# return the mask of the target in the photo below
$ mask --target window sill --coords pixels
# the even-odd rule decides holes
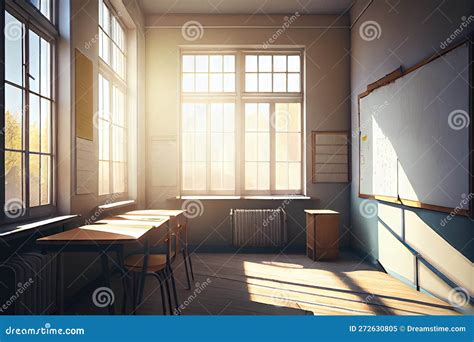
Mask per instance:
[[[310,200],[314,198],[302,195],[281,195],[259,196],[193,196],[177,196],[176,199],[187,200]]]
[[[65,215],[63,216],[58,216],[40,220],[32,220],[31,222],[19,225],[14,223],[1,227],[0,237],[5,237],[26,231],[34,229],[35,230],[49,225],[58,224],[63,224],[73,219],[80,217],[79,215]]]
[[[123,207],[128,206],[135,204],[135,201],[133,200],[124,200],[126,201],[121,201],[117,202],[109,203],[101,205],[98,206],[99,209],[115,209]]]

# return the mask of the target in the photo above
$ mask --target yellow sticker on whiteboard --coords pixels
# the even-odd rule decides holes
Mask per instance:
[[[367,135],[363,135],[365,136],[362,136],[362,141],[365,141],[363,142],[367,141]]]

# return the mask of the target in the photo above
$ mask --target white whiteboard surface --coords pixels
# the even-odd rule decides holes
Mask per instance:
[[[465,44],[407,74],[391,83],[376,89],[360,99],[359,107],[360,113],[360,194],[372,196],[384,196],[419,202],[427,205],[468,209],[468,201],[463,201],[469,192],[469,126],[461,128],[453,122],[453,111],[469,120],[469,46]]]

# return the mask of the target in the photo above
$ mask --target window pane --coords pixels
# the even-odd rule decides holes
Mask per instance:
[[[22,126],[23,128],[23,116],[22,95],[22,91],[15,87],[5,84],[5,147],[12,149],[22,149],[23,143]]]
[[[259,162],[261,163],[258,163],[258,176],[257,174],[258,188],[260,190],[269,190],[270,188],[270,163],[263,162]]]
[[[259,103],[258,106],[259,116],[258,127],[259,131],[269,131],[270,107],[269,103]]]
[[[6,204],[4,209],[8,209],[8,203],[19,202],[17,203],[22,203],[24,208],[23,193],[23,164],[22,160],[23,154],[20,152],[13,152],[5,151],[5,198]]]
[[[300,72],[300,56],[288,56],[288,72]]]
[[[50,54],[51,48],[49,43],[43,39],[41,39],[41,58],[40,56],[41,62],[41,74],[40,85],[41,87],[40,92],[42,96],[50,97],[51,87],[51,63]]]
[[[196,72],[208,72],[208,59],[209,59],[207,55],[197,55],[195,58]]]
[[[284,55],[276,55],[274,56],[273,57],[273,71],[276,72],[286,72],[286,56]]]
[[[99,54],[102,59],[108,64],[110,64],[110,40],[100,28],[99,31]]]
[[[41,123],[40,121],[41,127],[41,152],[45,153],[49,153],[51,150],[51,141],[50,143],[51,135],[51,105],[50,101],[45,99],[41,99]]]
[[[269,161],[270,159],[270,134],[268,133],[258,133],[258,160],[261,161]]]
[[[246,73],[245,76],[245,91],[248,92],[255,92],[259,89],[257,87],[258,83],[257,78],[257,74],[255,73],[250,73],[252,74]]]
[[[213,72],[222,72],[223,70],[223,56],[219,55],[211,55],[210,58],[210,71]]]
[[[295,132],[300,132],[301,130],[301,107],[300,103],[290,103],[289,105],[290,121],[289,130]]]
[[[125,160],[125,151],[126,145],[124,128],[119,127],[113,124],[112,129],[112,160],[115,161],[119,161],[124,162]]]
[[[183,78],[182,91],[185,92],[193,92],[195,88],[194,87],[194,82],[195,84],[194,74],[183,74]]]
[[[114,86],[113,89],[113,95],[112,93],[113,99],[112,121],[112,122],[123,127],[125,126],[125,96],[123,92],[118,88]]]
[[[194,105],[192,104],[184,103],[182,107],[182,130],[183,132],[194,131],[195,127],[194,110]]]
[[[299,133],[288,133],[288,160],[291,161],[300,161],[301,159],[301,134]]]
[[[245,125],[246,131],[257,131],[258,126],[258,122],[257,120],[258,116],[257,105],[256,103],[246,103],[245,106]]]
[[[284,73],[276,73],[274,74],[273,75],[273,91],[276,92],[286,92],[286,74]]]
[[[110,130],[110,126],[108,122],[102,119],[98,119],[98,127],[99,149],[99,160],[109,160],[110,158],[110,145],[109,140],[110,138],[109,134]]]
[[[7,12],[5,12],[5,30],[4,34],[5,40],[5,78],[10,81],[19,85],[23,85],[23,58],[22,39],[24,35],[24,29],[23,24]]]
[[[233,55],[225,55],[224,58],[224,72],[235,72],[235,56]]]
[[[301,188],[301,163],[289,163],[289,189],[294,190],[300,190]]]
[[[272,74],[270,73],[259,73],[258,87],[258,91],[261,92],[271,92],[272,90]]]
[[[245,188],[249,190],[253,190],[257,189],[257,170],[258,170],[256,162],[246,162],[245,165]]]
[[[224,92],[235,92],[235,74],[224,74]]]
[[[104,119],[109,120],[110,116],[110,88],[109,81],[100,74],[99,75],[99,117],[103,118]]]
[[[288,159],[288,140],[287,133],[276,133],[275,138],[275,155],[276,161],[287,161]]]
[[[126,191],[126,180],[125,174],[126,170],[125,169],[126,163],[114,162],[113,165],[113,192],[116,193],[122,193]]]
[[[186,55],[185,54],[182,58],[182,71],[185,72],[194,72],[194,56]]]
[[[272,56],[262,55],[260,56],[259,57],[259,72],[271,72],[272,70]]]
[[[300,74],[296,73],[289,73],[288,76],[288,92],[299,92],[300,90]]]
[[[107,161],[99,161],[99,195],[107,194],[110,192],[109,183],[110,176],[109,169],[109,162]]]
[[[28,134],[29,138],[29,147],[30,151],[34,151],[39,152],[40,150],[40,99],[37,95],[30,94],[29,99],[29,130]]]
[[[40,10],[43,15],[47,18],[51,20],[51,10],[50,6],[51,4],[51,0],[41,0],[40,6]]]
[[[288,164],[286,163],[277,162],[275,167],[276,173],[275,172],[276,180],[275,185],[277,190],[283,190],[288,189]]]
[[[30,189],[29,204],[31,207],[40,205],[40,160],[39,155],[30,154],[29,161],[29,185]]]
[[[40,76],[40,40],[39,36],[35,33],[29,29],[29,85],[31,90],[35,92],[39,92]]]
[[[258,71],[257,62],[257,56],[255,55],[246,55],[245,58],[245,71],[248,72],[256,72]]]
[[[223,88],[223,74],[219,73],[217,74],[211,74],[210,77],[210,91],[213,92],[222,92]]]
[[[196,92],[208,92],[208,74],[201,73],[197,73],[196,76],[196,82],[195,86]]]
[[[42,155],[41,158],[41,200],[40,204],[43,205],[50,204],[50,191],[51,181],[50,182],[51,171],[50,173],[51,163],[50,156]]]

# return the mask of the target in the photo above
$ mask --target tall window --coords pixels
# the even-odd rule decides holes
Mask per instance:
[[[54,44],[48,32],[42,31],[36,23],[34,18],[25,19],[17,13],[21,13],[21,8],[9,8],[3,13],[5,17],[4,92],[4,124],[2,153],[4,157],[4,192],[3,201],[5,218],[17,219],[21,216],[27,216],[45,213],[52,210],[53,198],[53,138],[52,126],[54,104],[53,73],[52,60]]]
[[[181,189],[183,194],[222,194],[245,195],[299,194],[303,192],[302,121],[301,59],[300,51],[285,51],[261,54],[257,52],[238,50],[226,53],[183,52],[181,58]]]
[[[127,193],[127,161],[126,157],[127,121],[125,109],[126,101],[125,62],[126,58],[125,49],[125,31],[110,6],[103,1],[99,1],[99,51],[101,59],[98,83],[99,99],[99,110],[97,119],[99,140],[99,196],[114,193]]]

